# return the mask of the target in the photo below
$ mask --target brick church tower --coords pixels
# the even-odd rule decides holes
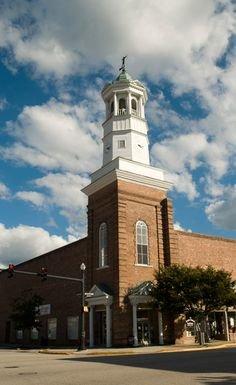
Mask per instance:
[[[145,117],[145,104],[147,100],[147,93],[143,84],[137,80],[133,80],[127,72],[123,63],[119,76],[111,83],[104,87],[102,94],[106,109],[106,119],[103,125],[103,166],[91,175],[91,184],[82,190],[88,197],[88,283],[91,289],[88,304],[90,309],[89,316],[89,333],[90,347],[101,344],[112,345],[127,345],[127,341],[131,341],[136,346],[142,343],[163,343],[162,323],[161,314],[153,309],[151,298],[148,291],[154,278],[154,272],[162,265],[168,265],[171,259],[175,259],[175,241],[172,216],[172,206],[167,197],[167,191],[172,186],[165,171],[150,166],[149,154],[148,127]]]

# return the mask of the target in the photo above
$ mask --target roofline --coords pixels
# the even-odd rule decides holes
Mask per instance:
[[[200,233],[189,232],[187,231],[175,230],[175,232],[189,236],[204,238],[215,240],[218,240],[223,241],[236,243],[236,239],[231,238],[227,238],[213,235],[208,235]]]
[[[29,262],[34,261],[44,256],[46,256],[53,253],[63,249],[68,248],[74,246],[74,244],[81,242],[83,242],[87,239],[87,235],[86,237],[80,239],[69,243],[65,245],[49,251],[43,254],[41,254],[37,256],[26,260],[14,266],[17,267],[22,266]]]

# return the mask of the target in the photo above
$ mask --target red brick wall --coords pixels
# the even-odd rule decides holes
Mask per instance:
[[[122,307],[124,295],[127,294],[127,289],[132,287],[146,280],[153,280],[155,270],[158,269],[159,264],[163,262],[163,251],[162,228],[158,228],[162,223],[159,217],[161,217],[161,209],[160,202],[166,197],[164,192],[153,188],[132,183],[128,183],[123,181],[118,181],[118,218],[119,222],[118,227],[119,235],[118,239],[119,245],[119,272],[120,276],[119,289],[119,302]],[[137,266],[136,239],[136,222],[141,219],[147,224],[149,236],[149,266]]]
[[[232,273],[232,276],[235,280],[236,276],[236,240],[224,239],[225,238],[214,237],[198,234],[176,231],[177,239],[177,253],[176,257],[172,259],[172,263],[180,263],[193,266],[204,266],[211,265],[219,269],[224,269]]]
[[[118,283],[119,279],[118,258],[118,247],[117,234],[118,236],[117,221],[118,212],[117,203],[117,183],[114,182],[89,197],[88,208],[89,217],[88,226],[88,269],[90,272],[90,285],[98,284],[104,284],[110,287],[116,297],[118,294]],[[103,268],[99,268],[99,227],[104,221],[107,225],[108,235],[108,267]]]
[[[32,277],[15,273],[12,279],[7,278],[7,273],[3,272],[0,277],[1,306],[0,313],[0,342],[4,342],[5,338],[5,325],[11,312],[12,300],[22,295],[26,289],[26,293],[30,293],[31,288],[33,294],[36,293],[45,299],[45,304],[52,304],[51,313],[49,316],[42,316],[41,319],[43,321],[42,336],[47,337],[47,318],[57,317],[58,321],[57,334],[59,344],[68,343],[67,336],[67,316],[78,316],[80,312],[80,299],[77,295],[81,290],[81,283],[52,279],[48,278],[46,281],[42,282],[40,277]],[[18,265],[15,269],[36,272],[40,271],[40,267],[47,266],[49,274],[63,275],[77,278],[81,277],[80,264],[83,262],[87,263],[87,244],[86,239],[78,241],[33,259]],[[11,341],[15,342],[15,332],[12,328],[11,335]]]

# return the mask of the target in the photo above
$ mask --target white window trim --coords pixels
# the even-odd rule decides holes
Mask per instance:
[[[135,227],[135,238],[136,256],[136,260],[135,265],[145,267],[151,267],[150,263],[149,252],[149,230],[147,225],[146,222],[140,219],[136,222]],[[137,243],[138,238],[138,234],[137,229],[139,224],[145,224],[147,232],[147,264],[138,262],[139,258],[138,251],[138,241]]]
[[[126,140],[124,139],[120,139],[117,141],[118,149],[121,150],[126,148]],[[120,144],[120,142],[124,142],[124,146],[121,147]]]
[[[147,268],[145,267],[150,268],[151,267],[152,269],[153,265],[147,264],[143,264],[135,263],[135,266],[142,267],[143,267]]]
[[[98,268],[104,268],[108,266],[107,262],[108,256],[108,237],[107,224],[106,222],[102,222],[99,227],[99,255]],[[106,253],[103,256],[102,253],[102,247],[101,249],[102,243],[102,226],[105,226],[106,232],[106,247],[104,247],[104,249]]]
[[[110,265],[103,265],[105,266],[97,267],[96,270],[102,270],[110,267],[108,266]]]

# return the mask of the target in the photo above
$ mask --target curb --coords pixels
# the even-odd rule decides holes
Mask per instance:
[[[236,343],[231,343],[229,344],[225,344],[213,346],[209,345],[201,346],[197,347],[181,348],[166,348],[158,350],[148,351],[129,350],[127,351],[86,351],[82,352],[72,351],[71,352],[65,351],[55,351],[47,349],[42,349],[38,351],[38,353],[43,354],[66,355],[80,355],[84,357],[85,356],[103,356],[132,355],[153,354],[174,353],[185,352],[202,351],[222,349],[234,347],[236,348]]]

